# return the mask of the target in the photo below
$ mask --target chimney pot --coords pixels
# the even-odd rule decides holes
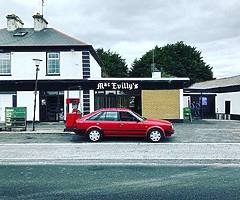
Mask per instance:
[[[6,16],[7,20],[7,30],[10,31],[14,31],[19,28],[23,28],[24,23],[22,21],[19,17],[14,14],[11,14]]]
[[[33,15],[34,21],[34,31],[40,31],[46,28],[47,28],[47,26],[48,22],[46,21],[47,20],[42,17],[44,16],[39,13],[35,13],[37,14]]]
[[[152,72],[152,78],[155,79],[161,78],[161,71],[159,71],[155,66]]]

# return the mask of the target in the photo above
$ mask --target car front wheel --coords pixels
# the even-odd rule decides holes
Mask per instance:
[[[102,136],[102,134],[100,130],[98,129],[91,129],[88,133],[88,139],[92,142],[97,142],[101,140]]]
[[[148,134],[148,137],[149,141],[153,142],[157,143],[155,142],[159,142],[163,139],[164,135],[163,132],[159,129],[151,129]]]

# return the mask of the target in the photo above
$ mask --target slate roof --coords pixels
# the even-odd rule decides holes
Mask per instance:
[[[4,47],[17,46],[91,46],[79,40],[65,34],[53,28],[46,28],[40,31],[36,31],[35,32],[33,28],[20,28],[12,32],[7,31],[6,27],[5,29],[0,29],[0,46]],[[23,36],[13,36],[18,32],[27,32],[27,34]]]
[[[194,84],[187,89],[210,89],[226,87],[233,86],[240,86],[240,75],[236,76],[230,77],[227,78],[224,78],[208,81],[197,83]]]

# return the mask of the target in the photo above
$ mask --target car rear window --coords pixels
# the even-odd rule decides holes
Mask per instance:
[[[118,112],[114,111],[106,111],[108,112],[104,111],[106,112],[101,112],[94,115],[88,118],[87,120],[98,121],[119,121],[119,117]]]
[[[105,120],[105,116],[106,112],[100,112],[88,118],[87,120],[91,120],[96,121],[101,120]]]

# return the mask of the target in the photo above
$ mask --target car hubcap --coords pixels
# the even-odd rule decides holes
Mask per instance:
[[[155,130],[156,131],[152,131],[150,134],[150,139],[155,142],[160,141],[161,137],[161,133],[159,131]]]
[[[89,133],[89,137],[91,141],[98,141],[100,139],[100,135],[99,131],[95,130],[93,130]]]

